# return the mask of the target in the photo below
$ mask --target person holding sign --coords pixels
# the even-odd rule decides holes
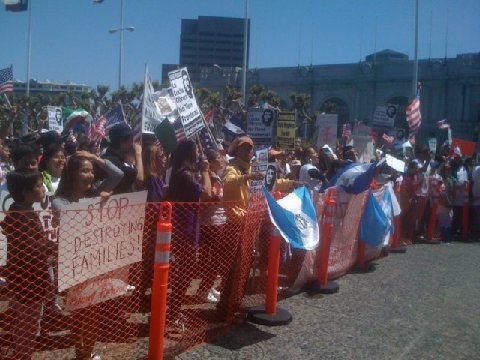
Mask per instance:
[[[264,180],[264,174],[257,172],[252,172],[251,167],[251,162],[254,153],[253,151],[254,147],[253,140],[247,136],[237,137],[230,145],[228,155],[234,158],[226,167],[224,174],[224,201],[235,201],[239,205],[230,205],[227,209],[227,221],[225,234],[241,234],[246,213],[250,191],[250,180]],[[239,267],[242,262],[246,260],[241,257],[251,256],[251,254],[242,254],[240,243],[241,236],[230,238],[230,251],[223,256],[232,258],[230,268],[227,273],[226,279],[222,279],[221,295],[220,300],[217,306],[220,316],[227,320],[231,317],[231,309],[237,308],[234,302],[239,300],[236,296],[235,291],[238,290],[238,276],[240,271]]]
[[[66,206],[81,199],[88,197],[100,196],[105,199],[110,196],[111,192],[123,177],[123,172],[119,169],[111,162],[86,151],[79,151],[70,157],[62,173],[61,179],[57,190],[55,199],[51,202],[55,217],[54,220],[58,225],[59,211]],[[73,311],[73,315],[81,326],[78,333],[75,334],[76,339],[75,344],[76,348],[77,358],[84,358],[90,355],[94,345],[98,330],[99,320],[98,316],[92,308],[85,308]],[[108,175],[102,182],[95,182],[95,177],[93,169],[94,164],[104,171]]]

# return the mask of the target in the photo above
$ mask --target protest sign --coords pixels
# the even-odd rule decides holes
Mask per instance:
[[[267,171],[268,165],[268,147],[262,147],[261,148],[257,148],[256,153],[256,158],[255,162],[251,165],[252,172],[257,172],[261,173],[265,176]],[[260,180],[251,180],[250,185],[250,193],[253,193],[261,191],[264,184],[264,179]]]
[[[188,68],[182,68],[168,73],[173,95],[186,137],[191,137],[201,130],[204,126],[204,123],[200,109],[198,107],[194,94],[193,89],[187,69]]]
[[[319,148],[326,144],[330,146],[332,149],[336,149],[337,134],[337,130],[338,114],[322,114],[317,117],[316,125],[318,129],[318,135],[316,141],[316,147]]]
[[[6,213],[5,213],[13,202],[9,192],[3,189],[0,193],[0,202],[1,206],[0,217],[0,223],[4,220]],[[7,239],[5,234],[0,230],[0,266],[5,266],[7,263]]]
[[[144,222],[145,206],[147,191],[115,195],[110,197],[105,205],[101,205],[101,198],[93,198],[66,206],[61,212],[58,251],[58,281],[59,291],[63,291],[87,280],[142,260],[142,242]]]
[[[247,120],[247,134],[253,139],[255,144],[260,145],[270,145],[272,142],[273,129],[275,122],[276,112],[272,109],[264,109],[256,108],[248,111]]]
[[[455,138],[453,138],[451,144],[451,152],[454,153],[455,146],[456,148],[457,146],[460,150],[462,155],[468,157],[472,157],[475,152],[476,148],[476,143],[471,141]]]
[[[145,72],[145,84],[144,88],[142,112],[142,120],[141,133],[154,133],[156,126],[160,124],[165,117],[161,113],[155,101],[155,95],[154,88],[148,73],[148,69],[146,67]]]
[[[84,282],[69,289],[67,293],[65,305],[66,310],[71,311],[87,307],[88,306],[98,304],[114,298],[128,294],[128,283],[126,282],[128,278],[128,266],[126,271],[118,270],[109,273],[98,277],[87,282]]]
[[[403,173],[405,170],[405,162],[394,157],[388,154],[386,154],[386,161],[388,165],[389,166],[398,172]]]
[[[60,133],[64,130],[63,123],[63,114],[62,109],[61,107],[51,106],[47,106],[49,130],[53,130],[59,133]]]
[[[374,126],[378,126],[388,128],[393,128],[397,112],[397,106],[395,105],[388,104],[385,106],[380,105],[376,107],[373,117],[372,124]]]
[[[359,161],[363,163],[367,163],[371,160],[375,158],[375,149],[374,142],[371,135],[372,131],[371,127],[361,123],[357,123],[354,128],[353,133],[353,141],[355,149],[357,150]]]
[[[278,116],[277,125],[277,141],[278,147],[284,149],[293,150],[295,149],[296,129],[296,121],[295,112],[279,112]]]

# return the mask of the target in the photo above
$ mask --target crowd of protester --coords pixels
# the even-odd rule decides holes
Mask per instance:
[[[171,296],[177,300],[169,304],[167,318],[170,331],[184,331],[185,323],[180,307],[198,261],[200,269],[215,269],[205,273],[199,286],[198,295],[216,304],[222,316],[228,317],[234,298],[232,283],[237,270],[235,262],[230,266],[221,258],[229,250],[236,254],[241,237],[227,239],[225,234],[232,234],[244,223],[252,180],[264,180],[265,174],[252,171],[255,144],[249,136],[241,136],[231,141],[226,151],[215,149],[203,149],[196,141],[188,140],[180,143],[173,154],[168,154],[153,135],[144,134],[141,145],[134,142],[134,133],[125,123],[110,129],[108,142],[93,143],[85,136],[78,136],[75,142],[54,132],[45,132],[14,140],[4,138],[0,145],[0,171],[2,191],[8,191],[13,201],[1,226],[8,240],[7,271],[3,283],[13,295],[9,305],[18,314],[12,328],[12,358],[29,359],[34,349],[33,343],[40,332],[43,311],[62,311],[55,288],[56,243],[50,241],[33,209],[34,203],[43,201],[46,193],[52,194],[52,210],[58,223],[58,213],[67,206],[84,198],[99,196],[106,200],[110,195],[146,190],[149,204],[166,200],[176,203],[196,203],[198,207],[179,207],[173,218]],[[378,167],[375,181],[380,184],[390,181],[396,184],[402,212],[402,233],[404,240],[420,241],[425,236],[432,203],[438,203],[438,228],[443,241],[479,241],[480,235],[480,166],[447,147],[434,156],[426,147],[399,154],[388,148],[376,152],[379,159],[389,153],[406,161],[404,174],[384,165]],[[325,144],[322,148],[308,147],[291,151],[269,148],[269,163],[276,166],[274,191],[288,192],[301,184],[313,191],[322,191],[342,168],[359,160],[354,146],[338,146],[335,150]],[[147,278],[139,288],[143,292],[151,286],[154,236],[145,236],[143,266]],[[462,211],[467,180],[471,185],[468,194],[472,208],[472,228],[467,239],[461,237]],[[78,358],[88,358],[93,348],[94,337],[84,332],[77,340]],[[95,316],[84,311],[70,315],[80,317],[88,316],[95,322]],[[228,201],[235,201],[233,206],[223,206]],[[154,227],[153,220],[146,227]]]

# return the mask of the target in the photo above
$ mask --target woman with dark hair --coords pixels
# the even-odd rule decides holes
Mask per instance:
[[[77,202],[82,198],[102,195],[102,193],[107,193],[111,192],[123,177],[123,172],[114,165],[109,160],[103,159],[87,151],[78,151],[68,159],[67,165],[64,169],[58,187],[55,198],[52,204],[56,209],[60,209],[64,206],[73,202]],[[103,181],[95,183],[94,164],[107,173],[107,177]]]
[[[173,229],[172,238],[172,282],[172,292],[169,296],[168,311],[167,318],[170,331],[182,332],[184,328],[184,320],[180,310],[187,289],[193,276],[196,261],[195,257],[198,244],[199,229],[198,216],[198,203],[201,198],[211,196],[211,186],[207,159],[199,160],[196,144],[189,140],[179,144],[172,157],[172,169],[169,186],[168,200],[175,202],[172,220]],[[199,171],[201,175],[201,183],[196,179]]]
[[[111,162],[86,151],[78,151],[69,158],[62,174],[55,198],[52,202],[52,208],[58,225],[59,212],[65,207],[84,198],[96,196],[100,195],[104,198],[110,196],[111,192],[123,177],[123,172],[119,169]],[[94,305],[89,307],[73,311],[74,323],[79,327],[73,328],[76,337],[75,344],[78,359],[90,359],[91,354],[96,340],[100,321],[97,306],[104,306],[102,305]],[[104,171],[108,175],[103,181],[95,183],[94,164]],[[60,237],[59,242],[63,240]]]
[[[52,143],[44,150],[43,157],[39,165],[39,169],[42,175],[44,185],[48,193],[53,194],[57,189],[60,181],[61,175],[65,166],[66,160],[65,153],[64,149],[62,145],[57,143]]]

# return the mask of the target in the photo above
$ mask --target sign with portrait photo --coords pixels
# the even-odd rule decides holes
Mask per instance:
[[[397,113],[397,105],[388,104],[383,106],[377,106],[374,113],[372,123],[373,126],[377,126],[387,128],[393,128],[395,120]]]
[[[248,110],[247,121],[247,133],[254,141],[255,145],[270,145],[272,142],[273,129],[275,125],[275,119],[277,115],[276,111],[272,109],[264,109],[259,108],[255,109]]]
[[[47,106],[49,130],[53,130],[61,134],[64,128],[63,125],[63,114],[62,109],[61,107],[51,106]]]
[[[186,137],[191,137],[200,131],[204,127],[204,123],[201,112],[197,104],[192,84],[186,67],[168,73],[170,83],[177,108],[183,127]]]
[[[252,172],[256,172],[261,173],[265,176],[267,171],[268,165],[268,147],[258,147],[255,152],[255,161],[252,163],[251,168]],[[250,180],[250,193],[255,193],[261,191],[264,184],[264,179],[260,180]]]

